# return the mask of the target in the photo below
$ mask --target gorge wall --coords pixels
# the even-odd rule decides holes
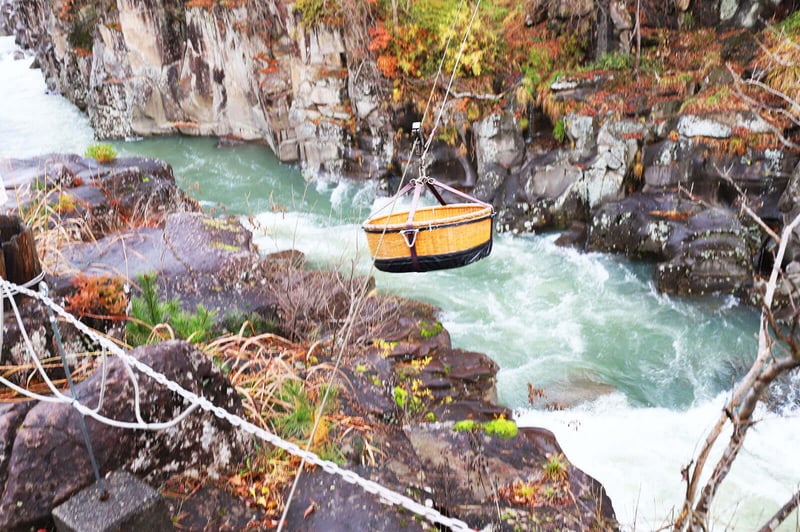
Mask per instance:
[[[518,25],[523,34],[545,25],[550,32],[574,33],[590,43],[583,70],[552,76],[533,97],[525,97],[516,64],[499,74],[496,95],[454,88],[441,116],[456,136],[436,140],[428,156],[431,174],[495,204],[497,231],[524,232],[570,229],[563,240],[578,246],[658,262],[654,280],[660,291],[682,294],[730,293],[753,298],[759,275],[772,264],[770,239],[740,209],[744,203],[776,230],[796,210],[797,166],[797,110],[789,105],[786,124],[765,120],[762,106],[737,96],[746,77],[775,69],[759,52],[763,28],[786,18],[800,7],[796,1],[753,0],[710,2],[655,2],[530,0]],[[347,3],[352,9],[339,24],[304,24],[300,3],[236,0],[1,0],[3,27],[24,47],[34,50],[49,86],[86,111],[99,139],[179,134],[227,137],[266,143],[283,162],[301,163],[311,175],[328,174],[335,178],[378,179],[389,185],[409,162],[411,122],[420,119],[419,102],[396,96],[392,80],[382,76],[365,38],[374,24],[365,1]],[[607,58],[642,56],[642,67],[612,65]],[[463,110],[468,100],[483,102],[477,115]],[[533,43],[530,57],[543,52]],[[435,102],[445,101],[442,87]]]
[[[55,0],[5,1],[7,29],[14,31],[19,45],[34,50],[50,89],[62,94],[87,112],[98,139],[177,134],[226,137],[265,142],[283,162],[304,162],[311,170],[340,174],[352,144],[354,123],[373,141],[368,150],[377,167],[363,170],[364,178],[378,175],[392,156],[391,130],[379,105],[383,99],[380,85],[369,74],[371,69],[348,54],[346,32],[319,27],[304,29],[299,15],[284,1],[238,2],[238,7],[193,7],[182,0],[129,0],[92,2],[77,10],[78,3]]]

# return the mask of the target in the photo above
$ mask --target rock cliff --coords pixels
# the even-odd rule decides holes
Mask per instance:
[[[13,28],[20,45],[34,49],[50,89],[64,95],[87,113],[98,138],[185,134],[236,138],[265,142],[283,162],[304,162],[310,171],[339,173],[355,151],[353,129],[364,130],[371,141],[369,152],[376,167],[362,171],[365,177],[379,175],[392,156],[391,133],[381,110],[382,88],[369,73],[375,71],[348,53],[347,36],[341,29],[328,29],[323,25],[304,29],[298,14],[285,2],[229,2],[206,8],[202,2],[135,0],[63,3],[55,0],[15,1],[3,2],[7,30]]]
[[[753,94],[752,89],[784,76],[780,42],[764,27],[796,14],[797,0],[732,0],[712,3],[530,0],[518,20],[503,22],[527,56],[508,50],[516,60],[494,74],[492,95],[465,85],[436,94],[444,123],[427,157],[431,175],[467,189],[496,206],[498,231],[523,232],[572,229],[565,239],[589,249],[624,253],[633,258],[658,261],[655,280],[660,290],[681,294],[730,293],[754,298],[755,278],[769,266],[770,240],[740,209],[745,203],[771,227],[785,223],[777,203],[798,163],[796,85],[784,85],[787,102],[775,104],[769,91]],[[366,2],[349,2],[337,21],[307,19],[313,3],[234,0],[0,0],[4,29],[14,32],[19,44],[34,49],[50,88],[63,94],[87,112],[99,138],[179,134],[229,136],[266,143],[282,161],[303,163],[309,175],[382,179],[389,190],[411,159],[410,125],[421,117],[419,94],[401,90],[398,80],[383,76],[368,36],[378,25]],[[583,55],[568,73],[553,66],[568,55]],[[786,40],[797,39],[796,21],[783,29]],[[794,205],[791,194],[781,204]]]

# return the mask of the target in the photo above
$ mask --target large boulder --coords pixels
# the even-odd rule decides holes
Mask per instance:
[[[21,407],[4,407],[1,428],[14,439],[7,465],[0,471],[4,488],[0,500],[0,530],[23,530],[46,523],[52,508],[94,481],[89,455],[85,446],[78,412],[67,402],[39,402],[22,415]],[[177,424],[165,430],[134,430],[112,426],[91,418],[86,419],[93,450],[102,474],[122,468],[152,483],[161,482],[175,473],[202,469],[213,476],[235,467],[249,448],[248,439],[226,422],[203,410],[196,409]],[[164,386],[125,364],[122,358],[109,358],[107,373],[100,369],[76,386],[77,400],[90,407],[101,405],[99,415],[129,423],[138,421],[133,407],[136,394],[132,379],[137,381],[141,417],[147,423],[167,422],[192,405]],[[205,354],[182,341],[171,341],[136,349],[130,355],[184,388],[235,414],[242,414],[241,400],[224,375]]]
[[[476,529],[510,530],[617,529],[611,502],[597,481],[568,463],[552,434],[542,429],[520,429],[514,436],[489,434],[477,428],[464,430],[452,422],[408,425],[392,433],[392,455],[383,468],[359,467],[357,473],[435,509],[447,516],[454,516]],[[300,530],[358,530],[391,529],[426,530],[428,523],[396,505],[388,506],[371,494],[338,478],[316,471],[302,476],[287,521],[288,528]]]

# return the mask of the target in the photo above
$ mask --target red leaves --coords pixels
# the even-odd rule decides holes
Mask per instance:
[[[384,26],[379,20],[375,28],[370,28],[369,33],[372,39],[368,47],[370,51],[382,51],[386,49],[391,41],[392,38]]]

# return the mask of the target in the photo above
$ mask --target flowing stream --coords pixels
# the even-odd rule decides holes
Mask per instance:
[[[554,245],[555,233],[520,237],[497,235],[491,256],[466,268],[422,274],[389,274],[373,271],[379,289],[437,305],[455,347],[487,353],[499,364],[498,391],[500,402],[514,410],[518,424],[552,429],[570,461],[603,483],[625,530],[653,530],[667,524],[683,499],[681,468],[690,461],[716,419],[733,382],[755,356],[758,318],[754,310],[729,297],[686,300],[657,294],[650,280],[653,266],[631,263],[620,257],[564,249]],[[381,202],[370,185],[306,181],[297,167],[280,164],[266,147],[250,145],[218,147],[214,139],[176,137],[114,142],[120,156],[143,155],[163,159],[172,165],[179,184],[200,200],[206,209],[241,215],[253,227],[257,243],[264,253],[294,247],[306,254],[312,266],[370,274],[370,260],[359,224]],[[785,502],[800,484],[800,422],[795,411],[781,416],[763,412],[714,507],[714,530],[753,530]],[[40,71],[28,69],[32,58],[15,60],[13,38],[0,38],[0,158],[23,158],[50,152],[83,152],[94,140],[86,117],[61,97],[47,94]],[[529,384],[545,394],[530,405]],[[793,515],[783,530],[797,530],[798,520]]]

